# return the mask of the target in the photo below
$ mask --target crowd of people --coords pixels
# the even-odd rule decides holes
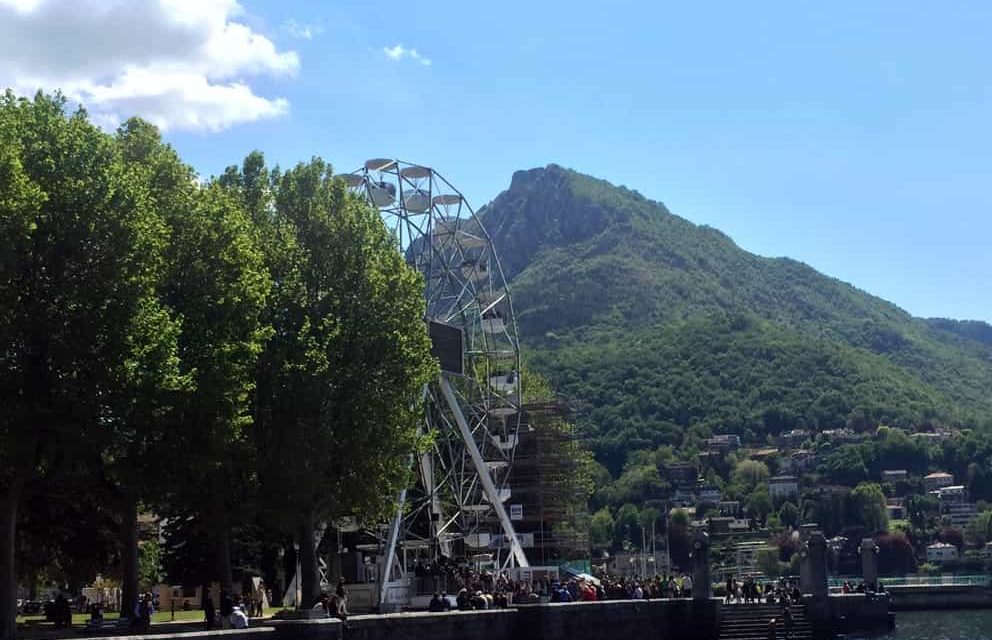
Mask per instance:
[[[749,576],[740,581],[735,577],[728,577],[725,584],[725,591],[724,600],[726,604],[754,604],[758,603],[779,604],[799,604],[802,598],[799,586],[795,581],[788,581],[781,579],[777,582],[770,582],[763,584]]]
[[[863,580],[856,586],[846,580],[842,585],[841,592],[845,594],[856,593],[885,593],[884,587],[880,582],[870,583],[866,584]]]
[[[244,597],[237,594],[232,594],[225,590],[220,593],[219,607],[215,608],[209,587],[203,593],[201,605],[204,612],[205,628],[209,631],[219,621],[221,629],[238,629],[249,628],[249,617],[261,616],[263,612],[261,598]]]
[[[564,579],[542,578],[534,581],[514,580],[506,573],[477,572],[466,570],[458,574],[457,587],[453,603],[446,589],[436,590],[427,609],[437,612],[454,608],[460,610],[478,610],[507,607],[516,604],[532,604],[543,602],[557,603],[636,599],[691,598],[693,586],[691,577],[687,575],[675,576],[671,575],[657,576],[645,579],[632,577],[614,576],[593,577],[584,573]]]

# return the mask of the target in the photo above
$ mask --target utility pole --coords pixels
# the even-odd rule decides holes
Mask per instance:
[[[644,578],[647,576],[646,559],[646,530],[644,526],[642,526],[642,536],[641,559],[641,577]]]
[[[652,521],[652,538],[651,536],[652,543],[651,547],[652,553],[652,562],[656,568],[657,563],[656,546],[656,519]]]
[[[669,519],[670,511],[670,503],[667,503],[665,509],[665,528],[666,542],[665,546],[666,558],[666,571],[670,573],[672,569],[672,563],[670,551],[670,517]]]

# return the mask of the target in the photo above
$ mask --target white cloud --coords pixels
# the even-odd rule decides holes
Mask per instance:
[[[283,23],[282,28],[290,37],[298,39],[311,40],[315,37],[323,33],[323,28],[319,26],[309,24],[301,23],[291,18]]]
[[[415,48],[406,48],[401,44],[397,44],[392,47],[387,47],[383,48],[383,52],[391,59],[398,61],[405,58],[409,58],[424,66],[430,66],[432,61],[418,52]]]
[[[132,114],[142,116],[164,128],[216,131],[237,124],[285,114],[290,106],[285,99],[258,96],[249,81],[259,76],[292,76],[299,68],[299,57],[294,51],[280,51],[270,39],[236,19],[243,9],[236,0],[0,0],[0,84],[23,94],[61,89],[69,98],[83,103],[96,121],[112,127]]]

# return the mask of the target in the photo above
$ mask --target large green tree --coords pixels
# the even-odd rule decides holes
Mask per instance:
[[[68,115],[64,100],[39,94],[34,100],[17,99],[9,91],[0,102],[0,381],[3,411],[0,415],[0,637],[14,636],[14,549],[17,514],[22,490],[28,479],[58,456],[81,456],[113,437],[126,387],[144,375],[148,350],[156,351],[171,330],[155,296],[167,234],[141,183],[134,180],[114,140],[90,124],[82,110]]]
[[[862,525],[871,533],[888,531],[888,519],[885,496],[880,486],[873,483],[861,483],[851,492],[849,500],[849,511],[851,515],[850,522]]]
[[[242,201],[219,184],[198,185],[194,173],[160,137],[156,128],[140,120],[129,120],[117,134],[127,160],[134,165],[167,224],[170,233],[161,298],[183,325],[177,340],[180,368],[191,383],[176,400],[169,435],[157,449],[174,465],[164,471],[173,480],[160,500],[163,509],[173,516],[197,515],[208,527],[215,558],[214,577],[224,589],[230,589],[233,583],[230,547],[232,520],[241,519],[253,479],[252,454],[249,437],[251,419],[249,399],[253,388],[255,364],[270,331],[262,318],[271,284],[260,243],[260,237]]]
[[[384,516],[392,507],[397,488],[409,480],[408,455],[416,449],[421,390],[436,371],[425,327],[422,277],[408,267],[378,213],[347,192],[342,182],[332,178],[330,167],[317,158],[279,175],[272,181],[273,207],[255,209],[260,225],[266,229],[266,253],[274,283],[268,318],[275,330],[259,364],[255,431],[263,493],[272,519],[299,536],[303,594],[307,601],[318,593],[314,534],[320,523],[338,515],[355,514],[370,518]],[[251,197],[245,177],[228,174],[225,181],[240,187],[246,200]]]

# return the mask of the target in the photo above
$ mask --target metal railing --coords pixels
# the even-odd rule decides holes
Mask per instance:
[[[966,575],[943,574],[939,575],[911,575],[899,577],[885,577],[879,579],[884,586],[952,586],[958,585],[965,586],[980,586],[987,587],[992,586],[992,578],[988,575]],[[832,577],[828,579],[828,583],[831,588],[841,588],[845,581],[856,586],[864,579],[860,576],[851,576],[849,577]]]

